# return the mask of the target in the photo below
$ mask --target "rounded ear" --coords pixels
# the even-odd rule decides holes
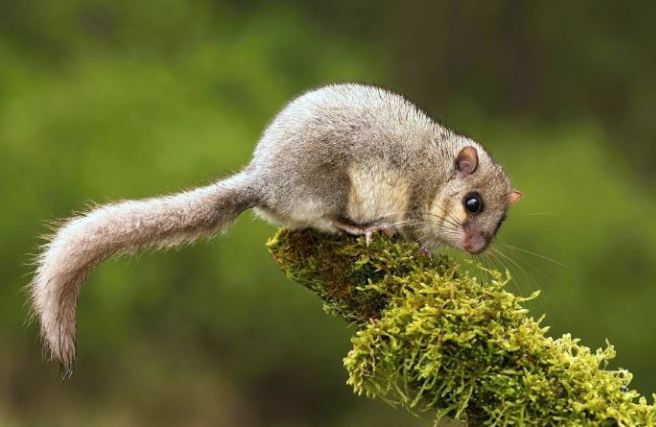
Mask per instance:
[[[466,175],[473,173],[478,167],[478,159],[477,150],[472,146],[465,146],[459,153],[456,159],[456,167],[457,171],[461,172]]]
[[[523,193],[519,191],[515,190],[514,190],[509,194],[508,199],[509,205],[511,205],[511,206],[515,204],[520,200],[523,195]]]

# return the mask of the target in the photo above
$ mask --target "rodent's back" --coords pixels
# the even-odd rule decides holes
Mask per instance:
[[[356,84],[335,84],[305,93],[289,103],[274,119],[264,134],[256,150],[255,156],[270,144],[284,144],[288,143],[316,145],[317,141],[332,144],[349,143],[339,148],[351,148],[354,142],[371,143],[372,138],[377,141],[385,139],[387,143],[420,141],[424,136],[434,133],[437,125],[424,113],[400,95],[375,87]]]
[[[300,167],[306,168],[311,165],[335,163],[345,164],[368,157],[391,158],[405,150],[420,149],[436,136],[441,128],[413,104],[401,96],[376,87],[354,84],[335,84],[305,93],[289,103],[273,120],[263,134],[254,152],[253,164],[260,172],[287,167],[294,169]]]
[[[262,203],[285,215],[292,216],[297,206],[303,206],[305,210],[337,215],[345,211],[352,185],[351,172],[354,167],[364,170],[378,169],[384,174],[388,171],[398,174],[418,174],[416,167],[441,128],[414,105],[401,96],[378,88],[355,84],[337,84],[305,93],[288,104],[274,119],[264,133],[256,148],[251,166],[259,176],[265,198]]]

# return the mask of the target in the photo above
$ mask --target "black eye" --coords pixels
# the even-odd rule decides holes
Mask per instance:
[[[481,198],[478,193],[470,193],[465,196],[464,201],[464,205],[467,211],[474,215],[480,213],[483,208],[483,203]]]

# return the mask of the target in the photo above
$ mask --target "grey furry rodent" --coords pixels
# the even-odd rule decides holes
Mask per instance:
[[[410,239],[419,240],[427,249],[442,242],[475,253],[483,251],[497,232],[509,206],[519,200],[521,193],[514,191],[504,171],[479,144],[441,127],[401,96],[377,88],[353,84],[339,84],[309,92],[292,101],[273,121],[261,137],[250,164],[236,175],[207,186],[173,195],[137,201],[123,201],[99,207],[65,222],[43,248],[31,286],[33,309],[39,320],[46,349],[61,364],[65,374],[71,374],[76,354],[76,306],[80,288],[87,274],[102,261],[112,256],[148,248],[164,248],[190,242],[226,229],[241,212],[250,208],[269,221],[290,228],[309,227],[328,232],[344,232],[369,235],[373,231],[398,232]]]

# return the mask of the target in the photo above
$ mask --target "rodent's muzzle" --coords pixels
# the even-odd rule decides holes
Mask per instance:
[[[470,232],[466,232],[463,245],[463,249],[470,253],[474,255],[482,253],[489,245],[491,238],[486,235],[482,233]]]

